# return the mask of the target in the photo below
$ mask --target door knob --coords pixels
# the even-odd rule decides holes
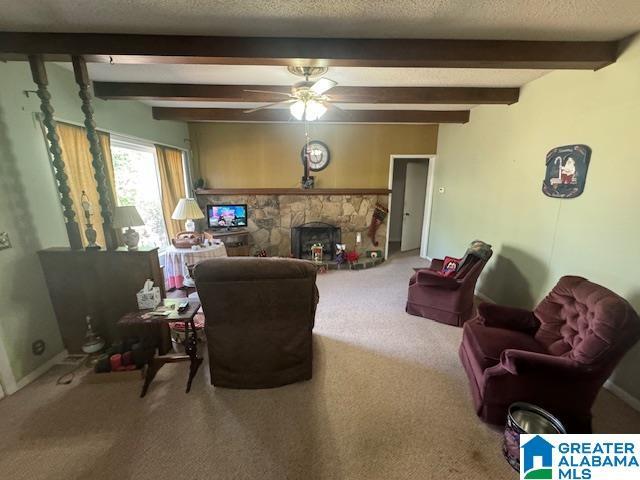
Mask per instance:
[[[405,212],[404,215],[406,216],[410,216],[410,213],[409,212]]]

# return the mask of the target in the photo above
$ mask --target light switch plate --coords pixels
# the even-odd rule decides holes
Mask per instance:
[[[11,245],[8,232],[0,232],[0,250],[11,248]]]

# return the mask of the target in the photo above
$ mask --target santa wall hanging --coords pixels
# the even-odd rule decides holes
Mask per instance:
[[[542,188],[543,193],[549,197],[558,198],[574,198],[582,194],[585,187],[586,177],[591,155],[591,149],[587,145],[579,144],[557,147],[549,151],[546,157],[546,173]]]

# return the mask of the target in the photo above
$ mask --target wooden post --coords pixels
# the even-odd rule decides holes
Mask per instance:
[[[37,94],[41,101],[40,107],[43,114],[43,123],[46,129],[46,134],[49,144],[49,150],[52,155],[52,163],[65,219],[66,228],[71,249],[79,250],[83,248],[80,230],[75,218],[76,214],[73,208],[73,201],[70,195],[70,189],[67,182],[69,178],[65,172],[65,166],[54,119],[54,109],[50,102],[51,96],[48,90],[48,80],[42,55],[29,55],[29,61],[33,80],[38,87]]]
[[[107,250],[115,250],[118,246],[118,242],[116,234],[112,224],[112,211],[110,186],[107,180],[100,142],[93,116],[93,109],[91,103],[92,96],[89,90],[90,82],[86,65],[84,58],[80,56],[73,56],[72,61],[76,82],[80,88],[79,95],[82,101],[82,110],[85,116],[84,124],[86,128],[94,170],[94,176],[96,180],[106,245]]]

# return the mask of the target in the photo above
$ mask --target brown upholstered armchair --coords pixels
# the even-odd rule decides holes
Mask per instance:
[[[311,262],[293,259],[275,258],[232,257],[211,259],[197,264],[194,270],[194,278],[205,316],[205,331],[208,345],[211,382],[215,386],[233,388],[270,388],[310,379],[312,375],[312,332],[318,295],[316,284],[316,269]]]
[[[444,260],[434,259],[429,268],[418,270],[410,280],[406,308],[408,314],[420,316],[450,325],[461,326],[472,316],[475,287],[478,278],[492,254],[491,246],[475,240],[467,251],[459,269],[454,276],[446,277],[439,274]],[[479,252],[474,246],[482,243],[483,248]]]
[[[470,381],[472,395],[477,414],[488,423],[504,425],[509,405],[517,401],[529,402],[546,409],[561,420],[570,433],[586,433],[591,431],[591,407],[600,388],[623,356],[640,339],[640,319],[628,302],[609,290],[580,277],[564,276],[534,311],[489,304],[480,304],[478,317],[465,324],[459,354]]]

